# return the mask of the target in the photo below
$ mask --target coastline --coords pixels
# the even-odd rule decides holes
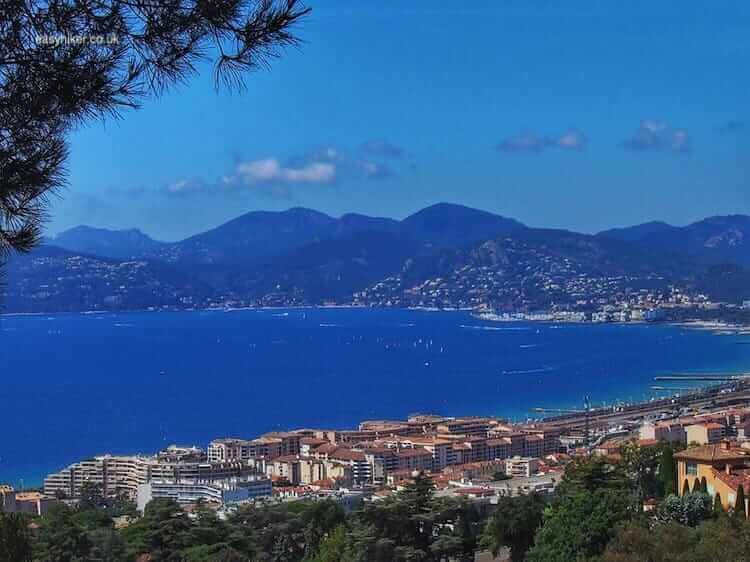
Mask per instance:
[[[548,383],[559,386],[562,382],[555,383],[563,378],[573,374],[571,363],[550,363],[541,355],[547,348],[547,340],[533,338],[540,338],[536,328],[537,324],[542,332],[542,338],[552,337],[556,331],[561,337],[565,331],[568,335],[564,337],[571,338],[575,334],[581,333],[581,337],[586,337],[587,330],[593,328],[592,334],[599,334],[600,340],[614,337],[610,331],[609,327],[620,327],[626,342],[632,337],[638,338],[637,333],[641,331],[655,335],[646,337],[650,340],[672,338],[670,333],[674,334],[675,342],[678,338],[677,332],[669,332],[667,328],[688,330],[695,327],[697,331],[711,332],[704,323],[648,323],[648,330],[645,323],[628,323],[606,324],[580,323],[548,322],[544,323],[527,321],[530,329],[519,331],[514,330],[508,331],[503,330],[499,333],[506,333],[511,340],[520,343],[531,343],[542,342],[541,346],[535,346],[528,351],[518,352],[516,358],[521,363],[527,362],[530,367],[504,366],[500,368],[512,369],[535,368],[546,365],[552,365],[556,368],[545,373],[523,374],[509,374],[503,377],[501,372],[492,373],[485,368],[486,375],[481,375],[485,379],[493,379],[489,386],[484,387],[495,393],[494,384],[501,385],[496,388],[501,394],[497,396],[494,405],[478,395],[475,402],[465,402],[456,401],[456,396],[444,388],[439,387],[443,394],[433,401],[434,405],[425,408],[420,404],[421,396],[414,393],[409,381],[404,380],[398,384],[404,384],[403,389],[405,397],[402,403],[410,402],[411,405],[402,406],[410,411],[419,410],[436,412],[449,416],[480,415],[496,415],[519,421],[529,418],[525,413],[526,406],[541,406],[553,408],[580,407],[580,399],[583,395],[583,381],[586,377],[590,377],[593,385],[599,377],[597,373],[606,371],[589,370],[582,373],[577,381],[570,380],[576,393],[571,397],[572,391],[566,396],[557,392],[554,388],[550,387],[546,390],[540,387],[539,392],[532,402],[526,399],[517,407],[502,397],[502,393],[515,392],[516,385],[521,384],[531,387],[540,384]],[[373,310],[373,312],[391,312],[395,314],[394,318],[399,319],[398,312],[415,312],[414,318],[421,316],[422,320],[417,322],[418,332],[411,330],[400,332],[400,337],[405,340],[397,351],[383,352],[383,358],[405,353],[407,349],[411,350],[412,343],[416,338],[425,337],[422,331],[434,325],[446,325],[466,323],[462,316],[471,317],[470,311],[410,309],[347,307],[265,307],[236,310],[237,312],[250,311],[282,311],[297,312],[289,315],[300,319],[302,311],[317,311],[323,314],[326,310],[330,310],[330,316],[336,316],[336,310],[344,311],[349,308],[364,311],[351,316],[358,318],[366,317],[366,310]],[[593,405],[601,404],[628,403],[644,403],[643,397],[647,392],[651,376],[659,374],[665,374],[670,372],[671,366],[662,364],[658,372],[652,368],[649,372],[649,382],[637,383],[635,378],[623,376],[612,380],[611,385],[599,385],[598,389],[592,390]],[[122,376],[123,380],[130,379],[142,385],[141,388],[147,389],[144,394],[156,396],[164,396],[166,392],[182,397],[182,377],[185,373],[181,373],[173,366],[166,367],[169,372],[169,377],[158,377],[160,364],[150,369],[154,376],[141,377],[141,375],[128,373]],[[170,422],[165,434],[170,441],[179,442],[204,442],[203,436],[199,433],[192,432],[191,424],[185,425],[179,422],[179,417],[174,417],[170,423],[171,416],[179,416],[176,411],[164,416],[157,416],[150,422],[152,428],[159,428],[163,420]],[[707,356],[712,360],[707,360],[702,363],[695,363],[696,367],[692,372],[702,372],[706,373],[720,371],[741,374],[750,371],[750,361],[741,361],[733,360],[726,363],[723,357],[715,355]],[[366,409],[359,409],[358,417],[370,417],[374,418],[387,417],[401,414],[393,413],[393,408],[400,408],[400,405],[392,406],[393,397],[376,392],[370,399],[365,401],[371,405]],[[431,362],[432,366],[427,366],[422,363],[412,364],[408,369],[413,369],[415,375],[439,382],[440,377],[446,377],[453,371],[445,366],[444,359],[438,359],[439,355],[424,358]],[[142,435],[132,441],[112,439],[111,450],[151,450],[149,436],[142,440]],[[507,341],[503,339],[498,339],[488,334],[496,332],[477,330],[463,330],[464,335],[472,334],[467,339],[462,335],[461,340],[466,345],[477,345],[481,347],[482,342]],[[102,334],[101,327],[95,327],[94,324],[99,325],[102,321],[96,322],[87,322],[83,319],[88,315],[77,313],[62,313],[70,318],[71,326],[77,326],[77,330],[81,329],[85,326],[90,326],[83,334]],[[446,340],[446,358],[453,356],[458,356],[460,363],[464,364],[475,347],[459,347],[457,339],[452,345],[451,340]],[[283,409],[273,415],[277,417],[270,418],[278,428],[302,426],[306,423],[300,420],[299,416],[292,421],[288,421]],[[29,477],[37,472],[33,467],[29,468],[18,467],[22,470],[16,473],[12,463],[7,463],[11,453],[9,449],[4,464],[8,464],[9,474],[17,481],[15,474],[24,474],[24,480],[30,483],[35,480]],[[77,364],[77,362],[69,362],[68,366],[63,365],[64,372],[70,380],[64,384],[69,385],[86,384],[86,378],[80,379],[80,383],[76,382],[79,378],[73,377],[74,373],[70,365]],[[215,326],[227,325],[222,322],[218,313],[224,311],[220,309],[209,309],[207,310],[191,310],[186,312],[202,313],[200,312],[217,313],[206,315],[214,319],[210,325]],[[52,316],[48,313],[38,315],[34,315],[38,320],[28,320],[28,325],[41,327],[42,332],[46,334],[49,328],[49,323],[44,321],[44,316]],[[301,410],[307,417],[309,424],[320,423],[333,426],[326,421],[318,422],[320,413],[311,408],[307,411]],[[730,343],[723,346],[734,356],[741,358],[748,355],[742,347]],[[387,326],[396,324],[383,323],[380,314],[376,317],[381,327],[371,333],[373,340],[384,335],[383,330],[390,330]],[[113,346],[120,345],[116,342],[122,342],[126,348],[128,344],[127,338],[122,340],[110,333],[107,337]],[[302,323],[310,328],[304,328],[317,330],[317,317],[308,315],[308,323]],[[450,315],[420,315],[421,312],[451,312],[455,314],[455,321],[450,319]],[[151,319],[160,315],[148,315],[148,323],[144,315],[144,326],[154,326],[158,324],[158,320]],[[242,357],[255,357],[259,351],[255,347],[251,353],[244,344]],[[232,426],[221,426],[217,424],[212,430],[218,434],[224,431],[221,427],[227,427],[226,432],[234,433]],[[207,339],[209,344],[217,343],[217,332],[211,329]],[[284,322],[274,323],[274,330],[290,330]],[[691,371],[691,367],[683,362],[682,366],[676,364],[672,373],[679,369]],[[251,432],[256,430],[256,421],[248,418],[247,426]],[[107,449],[108,445],[103,446],[93,446],[89,452],[94,453]],[[280,350],[283,348],[267,345],[268,353],[281,353],[281,351],[272,351],[272,349]],[[188,320],[174,318],[169,322],[176,325],[182,324]],[[562,330],[546,329],[565,325],[570,326],[571,330]],[[229,384],[242,383],[242,379],[228,376],[228,380],[233,381]],[[245,322],[239,317],[229,325],[239,326]],[[352,420],[343,422],[335,427],[351,427]],[[78,331],[72,331],[66,329],[65,332],[68,338],[78,334]],[[103,313],[115,316],[129,314],[136,311],[128,311],[119,313]],[[89,441],[89,437],[83,437],[81,442],[85,445],[94,442]],[[242,341],[250,342],[260,341],[252,337],[247,337]],[[36,434],[42,435],[40,428],[26,429],[26,431],[33,430]],[[23,333],[14,337],[20,342],[26,337]],[[697,342],[714,340],[709,336],[705,336]],[[361,352],[373,352],[373,347],[363,348]],[[107,324],[119,321],[113,318],[103,321]],[[221,347],[222,354],[226,353],[224,345],[229,343],[227,339]],[[336,406],[331,402],[325,407],[335,410]],[[409,351],[416,357],[424,351]],[[337,340],[341,340],[338,330],[335,336],[330,337]],[[319,386],[319,381],[310,381],[311,386]],[[15,354],[13,346],[7,346],[7,350]],[[392,341],[382,341],[380,347],[386,344],[392,344]],[[72,317],[82,318],[77,325]],[[48,463],[44,462],[41,469],[46,471]],[[148,370],[148,364],[142,363],[135,368],[141,368],[145,365]],[[144,311],[148,312],[179,312],[177,311]],[[443,316],[449,320],[439,320],[437,316]],[[436,344],[432,353],[436,353],[439,348]],[[707,325],[715,330],[715,324],[711,323]],[[94,316],[101,316],[102,312],[97,312]],[[331,379],[331,383],[338,384],[335,379]],[[9,426],[9,432],[12,432],[12,422]],[[57,455],[52,462],[57,464]],[[704,326],[703,330],[697,330],[699,326]],[[269,336],[268,343],[275,337]],[[703,348],[699,345],[695,348],[699,350]],[[71,361],[75,360],[79,356],[75,355]],[[293,323],[299,327],[300,322]],[[626,326],[634,331],[624,329]],[[27,456],[28,461],[34,457]],[[239,396],[236,392],[232,391],[235,396]],[[249,314],[248,320],[254,316]],[[404,408],[401,413],[408,412]],[[112,347],[115,352],[121,352]],[[582,354],[585,348],[580,348]],[[345,418],[345,413],[339,416]],[[197,381],[204,382],[198,377]],[[290,384],[294,384],[292,377]],[[463,366],[456,367],[462,370]],[[516,344],[514,349],[519,349]],[[341,351],[346,351],[342,346]],[[13,337],[8,333],[12,341]],[[516,340],[513,338],[525,338]],[[736,348],[734,351],[728,348]],[[397,329],[393,328],[395,334]],[[76,407],[74,402],[72,408]],[[357,322],[352,322],[353,326]],[[660,330],[665,330],[662,334]],[[113,383],[117,382],[113,378]],[[316,339],[320,336],[316,335]]]
[[[548,312],[526,313],[506,313],[500,314],[471,308],[403,307],[371,306],[354,304],[328,304],[322,305],[258,306],[191,308],[172,308],[156,309],[152,308],[117,310],[54,311],[34,312],[0,312],[0,321],[4,318],[74,315],[90,316],[97,315],[112,315],[138,313],[223,312],[223,313],[253,311],[344,310],[408,311],[423,312],[463,312],[478,320],[490,322],[507,323],[523,322],[586,325],[668,325],[685,328],[710,331],[732,331],[737,332],[727,335],[750,335],[750,324],[733,323],[720,320],[702,320],[698,319],[677,321],[636,319],[625,321],[614,320],[610,321],[595,321],[572,317],[568,314]]]

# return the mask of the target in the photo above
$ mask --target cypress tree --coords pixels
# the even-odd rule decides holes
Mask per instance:
[[[701,486],[700,488],[701,492],[706,493],[708,493],[708,490],[707,481],[705,477],[705,476],[701,478]]]
[[[664,496],[668,496],[677,493],[677,477],[676,464],[674,458],[674,453],[671,447],[667,447],[662,451],[658,469],[658,476],[662,486]]]
[[[716,493],[714,500],[714,511],[717,512],[722,512],[723,510],[723,505],[721,499],[720,493]]]
[[[740,484],[738,487],[735,505],[734,511],[735,515],[745,518],[746,516],[744,487]]]
[[[689,482],[687,479],[685,479],[682,490],[682,496],[684,496],[690,493],[690,489]]]

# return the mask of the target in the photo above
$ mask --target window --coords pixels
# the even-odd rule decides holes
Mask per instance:
[[[697,476],[698,472],[697,467],[697,463],[693,462],[688,462],[686,465],[686,474],[689,476]]]

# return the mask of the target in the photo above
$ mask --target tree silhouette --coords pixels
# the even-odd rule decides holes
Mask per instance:
[[[676,484],[677,480],[676,463],[674,459],[674,452],[671,446],[668,446],[662,451],[659,462],[658,471],[658,476],[662,486],[663,494],[666,496],[676,493]]]
[[[490,550],[495,557],[503,547],[510,547],[510,560],[515,562],[524,560],[527,552],[534,542],[534,537],[543,520],[544,500],[537,494],[508,497],[499,499],[497,509],[486,525],[482,539],[482,546]]]
[[[268,65],[283,47],[300,43],[291,30],[310,11],[297,0],[5,0],[0,3],[0,265],[12,251],[28,251],[39,242],[48,196],[66,184],[67,135],[72,128],[88,120],[120,115],[122,109],[137,108],[146,97],[159,94],[196,73],[196,64],[207,59],[215,62],[215,83],[242,89],[244,73]]]
[[[717,492],[714,498],[714,510],[715,512],[719,512],[724,511],[723,506],[721,499],[720,493]]]
[[[735,515],[740,516],[743,518],[746,518],[745,495],[744,491],[744,487],[740,484],[738,487],[735,504],[734,511]]]
[[[0,560],[4,560],[18,562],[25,562],[31,560],[31,553],[32,551],[27,527],[28,523],[26,517],[16,514],[4,514],[0,513]]]

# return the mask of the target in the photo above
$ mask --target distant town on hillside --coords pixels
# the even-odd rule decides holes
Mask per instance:
[[[401,221],[351,214],[336,218],[309,209],[293,208],[283,212],[251,212],[208,231],[174,243],[159,242],[137,230],[116,231],[80,226],[61,233],[30,253],[11,260],[4,300],[6,312],[104,311],[283,306],[326,306],[458,308],[503,314],[546,313],[557,319],[639,320],[658,308],[657,317],[741,317],[750,295],[750,217],[740,215],[709,218],[681,228],[655,222],[591,234],[530,227],[512,219],[458,205],[442,203],[421,210]]]

